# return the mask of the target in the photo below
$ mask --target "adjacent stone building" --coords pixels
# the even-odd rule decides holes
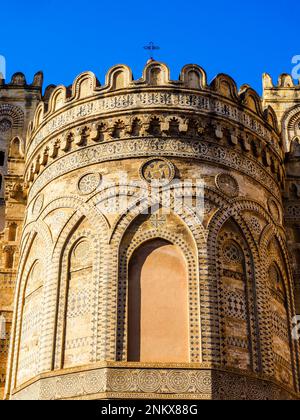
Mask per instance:
[[[0,239],[0,398],[3,398],[4,386],[6,374],[8,351],[13,309],[13,302],[19,256],[19,247],[26,206],[27,192],[24,183],[25,147],[26,132],[29,122],[33,119],[35,110],[41,99],[41,91],[43,80],[43,73],[37,73],[32,84],[28,85],[23,74],[17,73],[12,78],[11,82],[7,85],[0,77],[0,224],[1,228]]]
[[[178,81],[171,80],[168,67],[151,59],[145,67],[142,78],[135,81],[129,68],[120,64],[109,71],[104,86],[89,72],[80,75],[69,88],[49,86],[42,96],[42,74],[38,73],[30,86],[22,74],[14,75],[10,84],[0,83],[0,111],[1,217],[0,315],[2,320],[0,358],[1,390],[7,399],[179,398],[192,399],[295,399],[300,396],[299,343],[295,326],[296,314],[300,314],[300,177],[298,173],[300,154],[300,86],[295,86],[290,76],[282,74],[277,87],[266,74],[262,99],[246,84],[238,91],[234,80],[221,73],[208,85],[204,70],[196,65],[185,65]]]

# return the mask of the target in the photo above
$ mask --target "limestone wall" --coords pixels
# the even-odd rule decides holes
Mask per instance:
[[[148,395],[159,397],[239,398],[242,392],[245,398],[293,398],[299,390],[299,346],[291,337],[292,319],[295,314],[292,269],[288,255],[283,216],[282,190],[285,181],[284,150],[274,111],[270,107],[264,110],[257,94],[246,85],[239,92],[230,77],[221,74],[208,86],[205,73],[200,67],[193,65],[183,68],[179,81],[171,81],[168,68],[164,64],[149,61],[141,79],[134,82],[130,69],[118,65],[108,73],[105,86],[101,87],[92,73],[79,75],[70,89],[63,87],[48,90],[44,101],[40,103],[27,133],[25,175],[28,197],[21,243],[7,393],[12,398],[45,398],[144,397]],[[158,239],[175,247],[184,257],[187,271],[186,294],[179,297],[187,306],[183,325],[184,347],[179,360],[151,360],[149,353],[138,362],[130,363],[128,324],[130,313],[129,284],[132,280],[132,262],[145,244]],[[86,386],[85,372],[96,372],[102,377],[104,365],[106,378],[97,388]],[[65,374],[70,375],[71,387],[67,392],[58,387]],[[158,300],[142,295],[141,301],[159,311]],[[238,375],[243,384],[233,393],[231,375]],[[156,316],[157,329],[142,326],[142,331],[154,331],[158,340],[160,325]],[[171,284],[161,278],[161,296],[167,295],[166,284]],[[174,291],[169,285],[170,311],[175,310],[171,295]],[[160,264],[170,260],[161,256]],[[199,383],[191,378],[199,374]],[[45,385],[50,391],[42,394]]]
[[[24,183],[24,159],[26,144],[26,134],[28,123],[33,117],[35,109],[41,98],[42,73],[37,73],[32,84],[28,85],[24,75],[20,73],[16,73],[8,84],[0,78],[0,201],[0,315],[3,321],[4,338],[0,338],[0,399],[3,396],[11,326],[16,275],[19,258],[19,252],[18,245],[21,237],[26,201],[26,187]]]

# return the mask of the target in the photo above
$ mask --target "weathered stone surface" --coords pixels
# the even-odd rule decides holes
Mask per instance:
[[[230,77],[221,74],[208,86],[205,72],[196,65],[183,67],[179,82],[169,80],[169,69],[163,64],[151,61],[145,67],[142,80],[134,81],[130,69],[118,65],[108,72],[106,85],[101,87],[92,73],[84,73],[75,80],[71,90],[63,87],[51,88],[41,100],[40,86],[0,85],[0,139],[9,156],[4,172],[6,179],[2,216],[4,231],[1,237],[2,254],[0,312],[7,316],[9,329],[14,311],[9,364],[6,372],[8,333],[0,352],[1,381],[6,377],[6,398],[20,399],[166,398],[231,399],[290,399],[299,397],[299,343],[292,338],[293,319],[299,306],[297,274],[300,270],[298,223],[300,208],[298,192],[298,131],[300,112],[294,112],[298,99],[298,87],[282,85],[274,88],[266,76],[263,100],[248,86],[239,91]],[[176,329],[181,338],[176,342]]]
[[[8,354],[9,340],[12,320],[13,304],[16,276],[20,252],[19,246],[21,238],[26,204],[26,191],[24,187],[24,158],[26,143],[26,132],[29,123],[33,118],[36,107],[41,98],[41,88],[42,76],[40,72],[35,76],[36,85],[26,85],[24,76],[19,73],[14,76],[10,84],[0,84],[0,206],[0,224],[1,228],[0,239],[0,314],[5,320],[6,339],[0,338],[0,399],[3,395]]]

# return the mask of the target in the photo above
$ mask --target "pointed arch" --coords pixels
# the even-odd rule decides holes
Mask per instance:
[[[198,245],[202,244],[202,245],[206,244],[207,237],[207,233],[203,227],[201,219],[194,209],[191,209],[184,203],[178,204],[178,200],[175,199],[182,196],[182,192],[179,185],[177,194],[176,192],[176,186],[174,186],[174,203],[166,191],[166,195],[157,193],[157,194],[152,193],[150,197],[147,190],[142,191],[139,197],[131,203],[129,207],[125,209],[117,221],[113,226],[110,241],[112,243],[121,241],[123,235],[135,218],[142,214],[149,214],[150,210],[156,207],[161,207],[168,204],[170,210],[178,216],[189,228],[193,237]]]
[[[220,332],[226,328],[221,321],[224,309],[222,305],[223,295],[224,297],[223,287],[222,272],[228,270],[223,262],[222,245],[222,236],[227,235],[237,244],[243,259],[240,265],[239,281],[244,283],[245,286],[239,285],[241,299],[240,302],[245,302],[246,319],[247,327],[244,326],[244,333],[246,330],[250,332],[248,349],[249,353],[248,362],[249,360],[249,369],[255,372],[263,370],[263,358],[268,359],[268,347],[263,348],[261,337],[263,333],[262,329],[268,324],[260,314],[266,305],[264,286],[262,280],[258,247],[248,226],[244,220],[241,211],[244,206],[238,200],[229,207],[222,208],[215,214],[210,222],[208,239],[209,271],[209,281],[208,285],[209,293],[209,298],[213,301],[217,295],[218,305],[218,316],[216,321],[210,320],[211,323],[215,322],[216,326]],[[218,350],[219,364],[226,363],[226,337],[219,334],[216,338],[216,347]],[[229,268],[229,282],[224,277],[224,284],[228,283],[230,289],[230,278],[235,278],[234,269],[231,273]],[[245,368],[247,361],[246,357],[242,363],[242,353],[238,358],[241,364],[241,367]],[[226,232],[226,226],[231,225],[233,227]],[[231,342],[234,342],[233,337],[230,337]],[[245,335],[243,343],[245,348]],[[231,346],[227,346],[227,350]]]
[[[67,256],[67,284],[65,314],[65,323],[62,347],[63,355],[62,368],[68,368],[85,365],[91,362],[91,345],[93,337],[92,300],[92,283],[90,280],[93,274],[94,254],[89,237],[83,236],[74,242]]]
[[[18,137],[14,137],[11,141],[9,153],[9,157],[14,158],[21,158],[23,157],[23,153],[22,140]]]
[[[183,347],[184,355],[179,356],[178,362],[183,361],[199,362],[201,359],[201,355],[199,295],[199,278],[197,248],[196,244],[187,226],[175,214],[168,216],[165,225],[171,223],[172,218],[176,218],[176,226],[182,234],[180,235],[163,227],[154,228],[149,225],[151,216],[139,214],[134,220],[125,232],[118,246],[119,252],[119,265],[117,299],[118,312],[117,329],[117,351],[116,358],[123,361],[128,359],[128,294],[130,275],[132,280],[138,282],[142,280],[136,277],[136,273],[129,273],[131,260],[142,258],[141,254],[136,254],[138,250],[148,252],[145,248],[147,243],[158,244],[156,249],[159,249],[159,243],[167,244],[168,251],[172,254],[177,256],[176,261],[181,267],[180,262],[185,260],[187,269],[188,277],[185,282],[184,278],[178,279],[177,284],[181,283],[187,285],[188,292],[188,319],[187,323],[182,322],[186,327],[185,333],[188,335],[188,345],[186,340],[187,347]],[[182,302],[185,302],[185,297],[181,294]],[[164,260],[168,263],[169,256]],[[181,261],[179,255],[183,256]]]
[[[218,298],[220,315],[221,355],[221,363],[228,367],[236,367],[242,370],[247,370],[256,371],[258,364],[258,350],[257,346],[258,338],[256,330],[257,309],[255,303],[255,297],[253,259],[248,245],[242,231],[239,226],[233,218],[229,218],[222,226],[217,237],[217,265],[218,287]]]
[[[33,230],[28,230],[27,234],[30,234],[19,263],[19,268],[16,285],[15,302],[15,310],[12,333],[14,360],[13,358],[12,374],[9,380],[9,387],[12,380],[12,389],[26,381],[32,378],[42,371],[42,357],[39,356],[43,354],[42,348],[44,337],[44,301],[48,283],[48,274],[50,270],[49,257],[49,251],[50,247],[47,241],[47,236],[43,230],[43,226],[37,224]],[[26,302],[26,289],[29,281],[38,283],[39,277],[42,279],[43,286],[37,287],[33,294],[31,293]],[[38,363],[30,363],[37,350],[32,353],[30,349],[35,346],[39,349]],[[24,328],[29,331],[26,335],[35,335],[35,342],[31,341],[27,342],[28,337],[24,335]],[[40,268],[39,270],[33,270],[33,268],[38,261]],[[23,352],[24,345],[29,350],[27,359],[26,356],[26,348]],[[25,310],[25,322],[23,314]],[[22,359],[21,353],[23,353],[24,358]],[[22,367],[20,369],[20,359]],[[36,331],[40,328],[39,332]]]
[[[66,225],[53,255],[53,259],[56,263],[56,269],[53,273],[53,295],[55,289],[58,290],[58,298],[56,293],[56,299],[51,310],[51,316],[56,319],[54,331],[55,341],[55,355],[52,368],[59,369],[84,365],[97,360],[97,339],[101,333],[99,330],[98,317],[92,316],[102,297],[102,270],[105,269],[100,252],[101,246],[98,233],[93,230],[91,223],[87,218],[75,214]],[[99,313],[105,309],[101,306]]]
[[[293,274],[290,259],[285,241],[279,233],[275,226],[271,225],[266,227],[260,242],[260,246],[262,258],[263,275],[266,280],[269,276],[269,269],[271,265],[275,263],[283,281],[286,295],[286,304],[288,333],[291,338],[292,321],[296,313],[294,301]],[[297,341],[290,338],[291,360],[292,366],[293,382],[296,390],[298,389],[299,383],[298,379],[299,365],[299,345]],[[273,345],[274,327],[270,331],[270,346],[272,350],[272,360],[271,358],[272,375],[274,375],[276,370],[273,353]],[[270,305],[270,301],[272,294],[270,287],[268,291],[267,309],[269,324],[272,325],[272,313]],[[290,379],[283,373],[282,381],[286,382]]]

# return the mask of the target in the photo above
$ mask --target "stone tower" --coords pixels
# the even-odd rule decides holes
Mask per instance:
[[[271,106],[276,113],[279,123],[279,127],[282,133],[283,148],[285,153],[285,157],[286,179],[284,195],[283,194],[285,223],[288,245],[292,266],[294,273],[295,301],[297,314],[300,314],[300,200],[300,102],[300,85],[295,85],[291,76],[286,74],[280,76],[277,86],[274,86],[270,76],[266,74],[263,79],[264,93],[263,97],[264,101],[264,106]]]
[[[16,73],[9,84],[5,84],[4,80],[0,78],[0,224],[1,228],[0,241],[0,327],[1,331],[0,342],[0,399],[3,395],[11,324],[12,319],[14,290],[19,256],[19,246],[26,205],[26,194],[23,177],[24,173],[24,160],[26,131],[29,123],[33,118],[36,107],[41,99],[42,73],[37,73],[32,84],[28,86],[23,73]]]
[[[50,87],[36,109],[27,131],[24,168],[19,179],[17,191],[26,207],[20,239],[16,248],[20,256],[16,281],[14,315],[6,383],[6,398],[21,399],[184,398],[211,399],[289,399],[299,397],[299,344],[292,329],[299,284],[295,275],[300,269],[298,254],[300,239],[297,218],[300,214],[296,166],[299,141],[300,106],[297,102],[299,91],[294,85],[274,88],[269,76],[265,76],[263,101],[247,84],[238,91],[234,81],[226,75],[220,74],[208,85],[204,70],[195,65],[185,65],[177,81],[171,81],[168,66],[149,60],[140,79],[134,82],[130,68],[120,65],[109,70],[103,87],[91,72],[80,75],[70,88]],[[39,99],[40,91],[37,87],[35,100]],[[32,99],[30,110],[36,107]]]

